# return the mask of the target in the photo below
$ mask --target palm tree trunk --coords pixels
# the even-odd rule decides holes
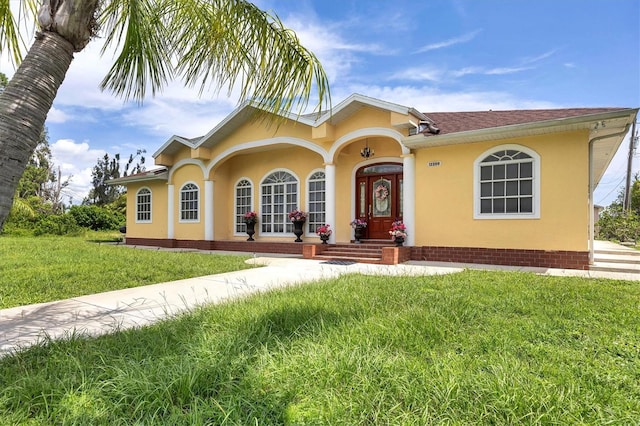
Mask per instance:
[[[0,231],[10,211],[15,190],[29,159],[37,145],[48,113],[73,58],[74,46],[56,33],[46,31],[37,34],[36,39],[24,60],[5,89],[0,95]]]

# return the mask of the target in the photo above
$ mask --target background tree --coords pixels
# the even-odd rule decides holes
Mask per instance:
[[[113,158],[110,158],[108,153],[98,160],[96,165],[92,168],[92,183],[93,187],[83,202],[83,204],[94,204],[101,206],[112,204],[120,199],[125,190],[123,186],[108,184],[109,180],[118,178],[141,172],[145,170],[145,157],[142,155],[147,152],[144,150],[138,150],[135,155],[131,154],[121,173],[121,159],[119,153],[115,154]],[[135,159],[139,160],[134,164]]]
[[[597,223],[597,238],[601,239],[618,241],[623,242],[637,242],[640,238],[640,175],[636,174],[633,178],[631,189],[630,204],[630,208],[628,211],[624,210],[623,205],[625,194],[624,187],[620,192],[616,200],[601,213]]]
[[[25,199],[36,197],[40,199],[43,204],[49,204],[54,212],[58,212],[63,209],[62,196],[63,190],[69,186],[71,176],[63,180],[60,167],[55,167],[53,162],[48,139],[47,129],[45,128],[41,134],[41,138],[18,184],[15,197]]]
[[[105,49],[116,47],[120,52],[101,86],[121,96],[141,101],[149,89],[154,95],[176,76],[190,86],[199,85],[201,92],[212,84],[219,89],[236,87],[240,88],[240,102],[251,98],[266,111],[275,113],[297,108],[300,113],[304,110],[313,91],[317,93],[319,110],[329,102],[328,80],[317,58],[300,44],[294,32],[285,28],[277,17],[268,14],[246,0],[43,0],[39,7],[35,0],[20,0],[21,15],[37,17],[39,30],[25,58],[21,63],[21,40],[17,26],[20,22],[14,18],[8,0],[0,0],[0,50],[7,52],[19,67],[0,96],[0,230],[8,214],[17,184],[39,139],[46,117],[75,53],[83,50],[93,37],[101,36],[105,41]]]

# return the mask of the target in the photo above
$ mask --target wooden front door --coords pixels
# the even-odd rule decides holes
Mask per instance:
[[[388,231],[395,220],[402,220],[402,198],[403,182],[402,165],[396,164],[378,164],[359,169],[356,176],[356,217],[366,220],[368,224],[363,238],[372,239],[390,239]]]

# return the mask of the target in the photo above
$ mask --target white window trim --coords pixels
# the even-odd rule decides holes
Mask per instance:
[[[153,192],[150,188],[146,187],[142,187],[138,189],[135,195],[135,223],[139,223],[144,224],[152,223],[153,215]],[[139,211],[138,210],[139,205],[138,198],[140,192],[145,189],[149,191],[149,201],[150,207],[149,216],[149,220],[139,220],[138,215]]]
[[[505,220],[540,219],[540,189],[541,185],[540,162],[540,157],[538,153],[527,147],[516,144],[505,144],[493,147],[487,150],[478,156],[474,162],[474,191],[473,195],[474,213],[474,219],[485,220]],[[483,159],[497,151],[502,150],[514,150],[521,151],[531,156],[533,160],[533,213],[488,214],[480,212],[480,165]]]
[[[196,183],[192,181],[188,181],[183,183],[180,187],[178,197],[178,213],[179,223],[200,223],[202,214],[201,209],[202,192],[200,186]],[[198,192],[197,209],[198,215],[198,219],[195,220],[191,219],[182,219],[182,191],[184,187],[189,184],[192,184],[196,186]]]
[[[260,180],[259,189],[259,198],[260,211],[258,212],[260,220],[262,219],[262,199],[263,195],[262,190],[262,182],[269,176],[274,173],[281,172],[285,172],[291,174],[295,178],[297,182],[298,188],[296,196],[296,204],[300,210],[300,201],[301,183],[300,179],[297,174],[290,170],[285,168],[277,168],[270,171],[264,174]],[[260,231],[260,236],[279,237],[287,237],[294,236],[293,232],[284,232],[280,233],[276,232],[264,232]],[[290,212],[285,212],[286,215]]]
[[[325,181],[325,222],[326,220],[326,200],[327,196],[326,183],[327,178],[326,177],[326,172],[324,168],[319,168],[311,171],[308,175],[305,182],[306,186],[305,190],[306,208],[306,212],[310,213],[310,205],[309,207],[310,194],[309,190],[310,188],[309,181],[312,176],[316,173],[320,172],[325,175],[324,183]],[[315,232],[308,231],[308,227],[306,222],[304,228],[306,238],[307,237],[317,237],[319,238]],[[333,224],[329,224],[333,226]]]
[[[233,228],[234,232],[234,236],[246,236],[246,233],[243,233],[236,231],[238,223],[237,224],[236,211],[238,206],[237,203],[237,186],[240,182],[244,180],[248,181],[251,185],[251,196],[250,194],[251,200],[250,211],[255,211],[254,202],[254,194],[255,184],[250,178],[246,177],[240,177],[235,183],[233,187],[234,200],[233,215],[234,219]]]

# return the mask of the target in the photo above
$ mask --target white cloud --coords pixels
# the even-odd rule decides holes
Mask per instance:
[[[495,68],[489,69],[484,72],[484,74],[489,75],[500,75],[511,74],[520,72],[532,69],[532,67],[499,67]]]
[[[188,101],[162,98],[149,101],[142,107],[129,109],[122,117],[125,124],[144,129],[166,140],[173,134],[191,138],[204,135],[229,114],[235,106],[234,100],[225,98],[208,101]]]
[[[330,81],[339,81],[349,74],[352,65],[359,60],[357,54],[361,53],[388,54],[383,47],[374,43],[364,43],[352,42],[343,36],[344,31],[343,24],[338,23],[316,22],[311,21],[306,17],[292,15],[283,21],[285,26],[295,31],[302,45],[314,53],[320,61]]]
[[[104,155],[106,151],[99,149],[91,149],[88,142],[84,142],[78,143],[69,139],[60,139],[50,145],[54,166],[61,168],[62,176],[63,181],[71,176],[70,184],[65,191],[65,195],[71,198],[75,204],[80,202],[85,198],[92,187],[91,180],[91,172],[98,159]]]
[[[458,44],[468,42],[474,39],[483,29],[480,29],[457,37],[454,37],[444,41],[430,44],[419,49],[414,53],[423,53],[428,51],[440,49],[444,48]]]
[[[527,57],[523,58],[522,63],[524,64],[528,64],[538,62],[543,60],[554,55],[554,54],[558,52],[559,49],[553,49],[537,56],[531,57]]]
[[[62,123],[67,122],[69,118],[67,114],[63,111],[57,108],[53,107],[49,110],[49,111],[47,115],[47,122],[52,123]]]
[[[388,80],[428,81],[439,82],[463,77],[469,75],[503,75],[516,73],[532,69],[531,67],[502,67],[488,68],[477,66],[471,66],[455,70],[448,70],[427,65],[422,67],[413,67],[404,69],[391,75]]]
[[[524,109],[549,108],[556,108],[560,106],[549,102],[530,99],[520,99],[506,92],[488,91],[443,92],[428,86],[352,86],[353,91],[359,93],[365,93],[370,96],[414,108],[420,111],[425,112],[470,111]]]

